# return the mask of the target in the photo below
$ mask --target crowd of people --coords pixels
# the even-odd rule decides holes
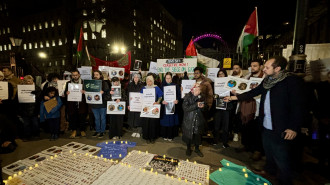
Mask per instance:
[[[81,89],[82,97],[82,102],[66,101],[70,91],[67,84],[84,84],[78,70],[72,70],[70,80],[66,85],[63,95],[59,97],[57,82],[62,77],[55,73],[49,74],[46,81],[39,87],[34,82],[34,78],[30,75],[26,75],[23,80],[18,79],[10,68],[4,68],[0,75],[0,81],[8,81],[8,91],[9,97],[6,101],[0,99],[1,141],[1,152],[11,152],[18,146],[14,140],[18,137],[25,141],[40,138],[40,130],[50,133],[50,140],[56,140],[66,131],[71,131],[69,138],[86,137],[86,130],[89,125],[94,132],[91,137],[104,138],[107,130],[109,139],[120,139],[123,135],[123,127],[127,126],[132,132],[132,137],[141,137],[148,143],[152,144],[160,137],[167,141],[171,142],[182,133],[182,139],[187,145],[186,155],[191,156],[193,147],[198,156],[203,157],[204,155],[200,149],[202,142],[202,136],[211,132],[213,136],[212,145],[218,145],[221,141],[223,149],[230,147],[230,139],[234,142],[240,140],[243,147],[236,152],[245,151],[252,152],[254,161],[261,160],[261,156],[266,156],[266,164],[265,171],[259,172],[274,175],[278,171],[280,184],[292,184],[293,166],[298,163],[302,153],[298,145],[302,127],[310,128],[311,123],[305,120],[311,111],[318,115],[316,110],[311,110],[306,106],[308,97],[316,94],[308,94],[302,79],[286,72],[287,60],[277,55],[264,62],[256,58],[250,62],[250,73],[244,76],[240,65],[234,64],[230,76],[248,79],[253,78],[263,78],[262,83],[252,90],[242,94],[231,91],[230,96],[222,97],[214,93],[214,82],[204,75],[204,69],[200,67],[195,67],[193,77],[197,81],[191,91],[182,98],[181,80],[188,80],[187,73],[174,75],[168,71],[161,80],[159,75],[149,73],[143,78],[141,73],[135,73],[131,81],[128,73],[123,80],[116,77],[106,80],[100,70],[93,71],[93,79],[102,81],[102,104],[87,104],[85,97],[85,91]],[[160,118],[152,118],[140,117],[140,112],[130,112],[130,92],[143,93],[143,89],[154,89],[155,95],[154,104],[161,104]],[[35,103],[18,103],[17,96],[17,88],[19,84],[35,85],[35,91],[31,91],[37,97]],[[163,93],[166,86],[175,86],[176,95],[174,114],[166,114],[165,107],[169,102],[165,102]],[[107,115],[107,101],[126,102],[127,110],[125,115]],[[217,109],[214,102],[220,99],[228,103],[225,109]],[[120,98],[113,98],[114,91],[111,86],[122,86]],[[322,114],[323,126],[329,130],[329,118],[328,114]],[[227,70],[219,69],[216,78],[228,77]],[[48,110],[44,106],[46,101],[55,101],[57,105]],[[329,160],[329,150],[322,152],[322,161]],[[329,86],[329,82],[325,85]]]

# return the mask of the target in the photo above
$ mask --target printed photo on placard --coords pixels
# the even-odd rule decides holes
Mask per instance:
[[[141,68],[142,64],[142,61],[140,60],[135,60],[133,70],[137,70],[137,71]]]
[[[142,110],[140,116],[141,117],[155,118],[159,118],[160,116],[160,105],[158,104],[153,105],[147,104],[143,104],[142,106]]]
[[[126,108],[126,102],[122,101],[123,102],[116,103],[116,101],[107,101],[107,114],[125,114]]]
[[[115,93],[111,95],[111,98],[112,100],[121,99],[121,86],[112,86],[111,88],[111,92],[112,91]]]
[[[124,78],[125,68],[121,68],[111,67],[109,69],[109,75],[111,79],[113,77]]]
[[[21,160],[16,162],[15,162],[6,166],[2,168],[2,172],[10,176],[16,173],[16,174],[20,171],[24,171],[24,169],[26,169],[31,166],[31,165]]]
[[[129,95],[129,102],[130,110],[128,111],[133,112],[140,112],[142,107],[142,94],[138,92],[130,92]]]
[[[225,110],[227,109],[227,102],[224,101],[224,97],[219,97],[221,98],[216,98],[216,109],[220,109]]]
[[[89,145],[85,145],[85,146],[75,151],[76,152],[81,153],[85,153],[94,154],[98,152],[101,148],[99,147],[97,147]]]
[[[166,103],[169,103],[165,105],[166,110],[166,114],[169,115],[170,114],[174,114],[175,110],[175,105],[173,101],[169,102]]]
[[[54,147],[51,147],[41,152],[41,153],[45,154],[50,155],[60,154],[61,152],[65,152],[69,150],[66,148],[61,147],[57,146],[52,146]]]
[[[62,146],[64,148],[66,148],[72,150],[77,150],[85,146],[86,145],[81,143],[75,142],[71,142],[67,144]]]
[[[95,92],[85,92],[86,103],[91,104],[101,104],[103,103],[102,98],[102,94],[98,92],[99,93]]]
[[[30,166],[34,166],[37,163],[39,163],[47,159],[48,158],[50,158],[50,156],[42,153],[38,153],[36,154],[31,156],[21,161],[27,162],[25,163],[32,165]]]
[[[134,80],[134,76],[135,74],[139,74],[139,71],[130,71],[130,81],[132,82]],[[141,76],[140,77],[141,79]]]
[[[145,169],[148,170],[154,169],[152,170],[155,171],[156,171],[161,174],[175,175],[176,168],[178,167],[178,163],[179,161],[178,159],[170,158],[165,156],[165,159],[164,156],[157,155],[153,157],[153,158],[148,164]]]
[[[111,67],[107,66],[100,66],[98,67],[99,71],[101,71],[102,74],[104,78],[104,80],[108,80],[109,78],[109,68]]]

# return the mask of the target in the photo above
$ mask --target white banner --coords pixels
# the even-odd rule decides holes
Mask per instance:
[[[182,93],[181,97],[182,96],[181,98],[185,98],[184,97],[186,93],[187,95],[194,86],[196,82],[196,80],[182,80],[182,91],[181,95]]]
[[[8,99],[8,95],[9,97],[8,92],[8,82],[0,82],[0,99],[3,100],[4,100]]]
[[[157,59],[157,69],[159,73],[164,73],[168,72],[177,73],[183,73],[187,71],[187,73],[192,73],[194,72],[194,68],[197,67],[197,58],[181,58],[179,59]]]
[[[142,94],[138,92],[130,92],[129,95],[129,101],[130,111],[133,112],[140,112],[142,108]]]
[[[152,105],[155,101],[156,97],[155,88],[150,88],[152,89],[143,89],[143,94],[142,98],[143,100],[143,104],[150,104]]]
[[[115,114],[124,115],[125,113],[126,106],[126,102],[123,101],[116,103],[116,101],[107,101],[107,114]]]
[[[18,99],[19,103],[35,103],[36,97],[35,99],[35,94],[30,93],[33,91],[35,91],[35,85],[18,85],[17,87],[17,91]]]
[[[70,92],[68,96],[67,97],[67,101],[71,101],[80,102],[82,101],[82,91],[81,93],[82,88],[82,84],[80,84],[68,83],[68,91]]]

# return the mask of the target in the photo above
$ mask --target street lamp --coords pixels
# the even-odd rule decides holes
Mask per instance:
[[[96,19],[93,20],[89,21],[88,20],[91,29],[94,34],[97,33],[101,33],[99,32],[101,31],[103,24],[104,23]]]
[[[18,51],[19,46],[21,45],[22,41],[22,39],[13,37],[8,38],[10,39],[14,51],[10,52],[10,62],[11,68],[14,72],[15,76],[17,74],[16,69],[16,65],[15,52]],[[14,48],[18,48],[16,49],[14,49]]]

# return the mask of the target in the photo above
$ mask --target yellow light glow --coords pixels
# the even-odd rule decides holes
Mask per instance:
[[[246,173],[243,175],[247,178],[248,178],[248,174]]]
[[[44,52],[39,52],[38,55],[39,57],[44,59],[47,58],[47,54]]]

